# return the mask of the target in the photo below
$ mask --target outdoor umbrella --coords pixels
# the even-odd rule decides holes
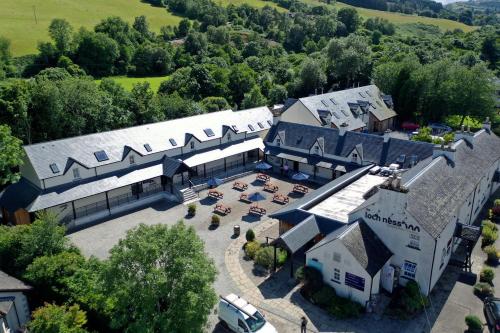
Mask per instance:
[[[307,180],[310,176],[301,172],[299,172],[295,174],[292,177],[292,179],[300,181]]]
[[[249,200],[253,202],[261,201],[266,200],[266,199],[265,195],[264,195],[259,192],[256,192],[252,194],[248,197],[248,201]]]
[[[255,168],[258,170],[268,170],[272,168],[273,167],[269,164],[263,161],[259,163],[258,163]]]
[[[215,187],[221,184],[222,184],[223,181],[221,179],[214,177],[212,178],[210,178],[207,183],[209,187]]]

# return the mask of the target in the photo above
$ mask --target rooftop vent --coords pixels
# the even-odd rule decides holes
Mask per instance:
[[[144,147],[147,152],[151,152],[152,150],[151,146],[150,145],[146,143],[145,145],[144,143]]]
[[[204,131],[207,136],[207,137],[211,137],[215,136],[214,132],[211,130],[213,129],[207,128],[205,129],[204,130]]]
[[[53,164],[50,164],[51,171],[55,174],[60,172],[58,165],[55,163],[51,163]]]
[[[94,154],[98,162],[102,162],[108,160],[109,158],[104,150],[99,151],[95,152],[94,153]]]

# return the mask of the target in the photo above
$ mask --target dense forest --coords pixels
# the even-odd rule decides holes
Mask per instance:
[[[446,120],[448,116],[458,116],[461,123],[467,115],[480,119],[489,115],[497,125],[499,117],[494,114],[494,77],[499,71],[500,61],[499,26],[487,26],[469,33],[458,31],[442,32],[431,26],[415,26],[416,33],[401,33],[395,25],[383,19],[363,20],[354,8],[332,9],[325,5],[312,6],[293,0],[275,0],[290,11],[279,11],[268,6],[258,10],[247,5],[222,7],[209,0],[166,0],[167,9],[185,17],[177,27],[164,26],[159,33],[152,32],[145,17],[137,17],[132,25],[117,17],[110,17],[100,22],[91,30],[72,26],[64,19],[54,19],[48,29],[52,41],[40,43],[37,54],[15,58],[10,55],[8,39],[0,38],[0,123],[9,125],[11,134],[26,144],[141,124],[230,108],[237,109],[281,103],[288,97],[302,97],[316,92],[340,89],[375,82],[385,92],[393,95],[401,121],[410,120],[422,123]],[[107,77],[116,75],[143,76],[169,76],[154,92],[147,82],[135,85],[130,92]],[[94,78],[103,78],[98,85]]]

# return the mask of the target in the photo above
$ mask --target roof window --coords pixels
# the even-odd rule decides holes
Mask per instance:
[[[248,124],[248,128],[252,131],[254,131],[255,130],[253,126],[250,124]]]
[[[50,163],[50,168],[53,173],[55,174],[60,172],[58,165],[56,163],[52,163],[51,165]]]
[[[172,146],[177,146],[177,142],[174,140],[176,139],[170,138],[169,141]]]
[[[95,152],[94,153],[94,154],[98,162],[102,162],[108,160],[109,158],[104,150],[99,151]]]
[[[205,129],[204,130],[204,131],[207,136],[207,137],[211,137],[215,136],[214,132],[211,130],[213,129],[207,128]]]
[[[260,128],[263,129],[264,129],[264,127],[262,123],[260,122],[257,123]]]
[[[144,147],[147,152],[151,152],[152,150],[151,146],[150,145],[146,143],[145,145],[144,143]]]

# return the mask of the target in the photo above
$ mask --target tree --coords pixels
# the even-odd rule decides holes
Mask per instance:
[[[269,103],[272,104],[280,104],[284,102],[287,98],[288,96],[287,88],[281,85],[274,85],[271,89],[269,93]]]
[[[338,12],[338,19],[344,24],[346,28],[348,33],[351,33],[356,31],[358,27],[361,23],[361,20],[356,9],[347,7],[343,8],[341,8]]]
[[[183,18],[179,23],[179,24],[176,31],[176,36],[179,37],[186,37],[191,28],[191,22],[189,19]]]
[[[135,115],[135,124],[143,124],[160,121],[164,119],[160,110],[156,106],[153,102],[154,98],[154,92],[151,90],[149,82],[143,82],[134,84],[131,92],[131,96],[129,109]]]
[[[291,28],[287,35],[285,45],[290,50],[298,52],[302,50],[304,41],[306,37],[306,35],[302,26],[297,24],[296,24],[291,27]]]
[[[32,319],[28,325],[30,333],[85,333],[88,331],[83,328],[87,322],[86,313],[80,309],[78,305],[69,306],[65,305],[60,306],[53,304],[45,304],[45,306],[39,308],[34,311],[32,315]]]
[[[224,97],[216,97],[211,96],[204,98],[200,103],[201,107],[207,112],[213,112],[225,110],[229,109],[230,107],[227,101]]]
[[[260,88],[256,85],[250,90],[251,91],[244,95],[244,99],[243,99],[241,107],[244,109],[247,109],[266,105],[267,101],[265,97],[261,92]]]
[[[65,54],[69,52],[71,47],[72,38],[73,30],[72,26],[64,19],[53,19],[49,27],[49,33],[51,37],[54,41],[57,49],[61,54]]]
[[[299,75],[300,89],[302,95],[306,95],[309,93],[319,93],[318,90],[322,88],[326,83],[326,75],[324,70],[319,62],[315,60],[311,59],[306,59],[301,66]]]
[[[256,81],[256,74],[247,64],[243,63],[241,64],[237,64],[232,66],[230,70],[229,77],[229,87],[232,93],[234,103],[239,103],[243,100],[245,93],[249,92],[255,85]]]
[[[206,52],[208,45],[208,43],[206,37],[203,33],[197,32],[190,32],[187,36],[184,45],[185,51],[193,55],[200,55]]]
[[[103,276],[106,293],[111,297],[113,306],[111,310],[112,327],[121,328],[126,332],[201,332],[217,299],[212,285],[215,280],[216,270],[213,261],[207,257],[203,247],[203,242],[192,227],[187,228],[182,221],[171,227],[163,225],[146,226],[142,225],[128,232],[126,237],[111,249],[109,261]]]
[[[141,38],[141,42],[152,39],[154,35],[149,29],[149,25],[145,16],[143,15],[134,18],[133,28],[140,34]]]
[[[77,63],[88,73],[98,77],[111,75],[113,73],[115,61],[117,60],[120,55],[119,48],[117,42],[103,33],[97,33],[81,30],[78,37],[79,42],[78,47],[76,52],[77,56]]]
[[[18,79],[16,80],[10,80],[0,85],[0,123],[5,124],[9,124],[14,136],[19,138],[27,143],[31,143],[31,120],[28,112],[28,108],[30,97],[29,83],[25,80]]]
[[[481,54],[483,59],[489,62],[489,67],[492,69],[496,69],[500,60],[500,43],[497,36],[495,34],[487,35],[483,41],[481,47]]]
[[[19,166],[23,164],[24,152],[22,148],[22,141],[13,136],[12,136],[10,128],[6,125],[0,125],[0,188],[7,184],[16,182],[20,179]]]

